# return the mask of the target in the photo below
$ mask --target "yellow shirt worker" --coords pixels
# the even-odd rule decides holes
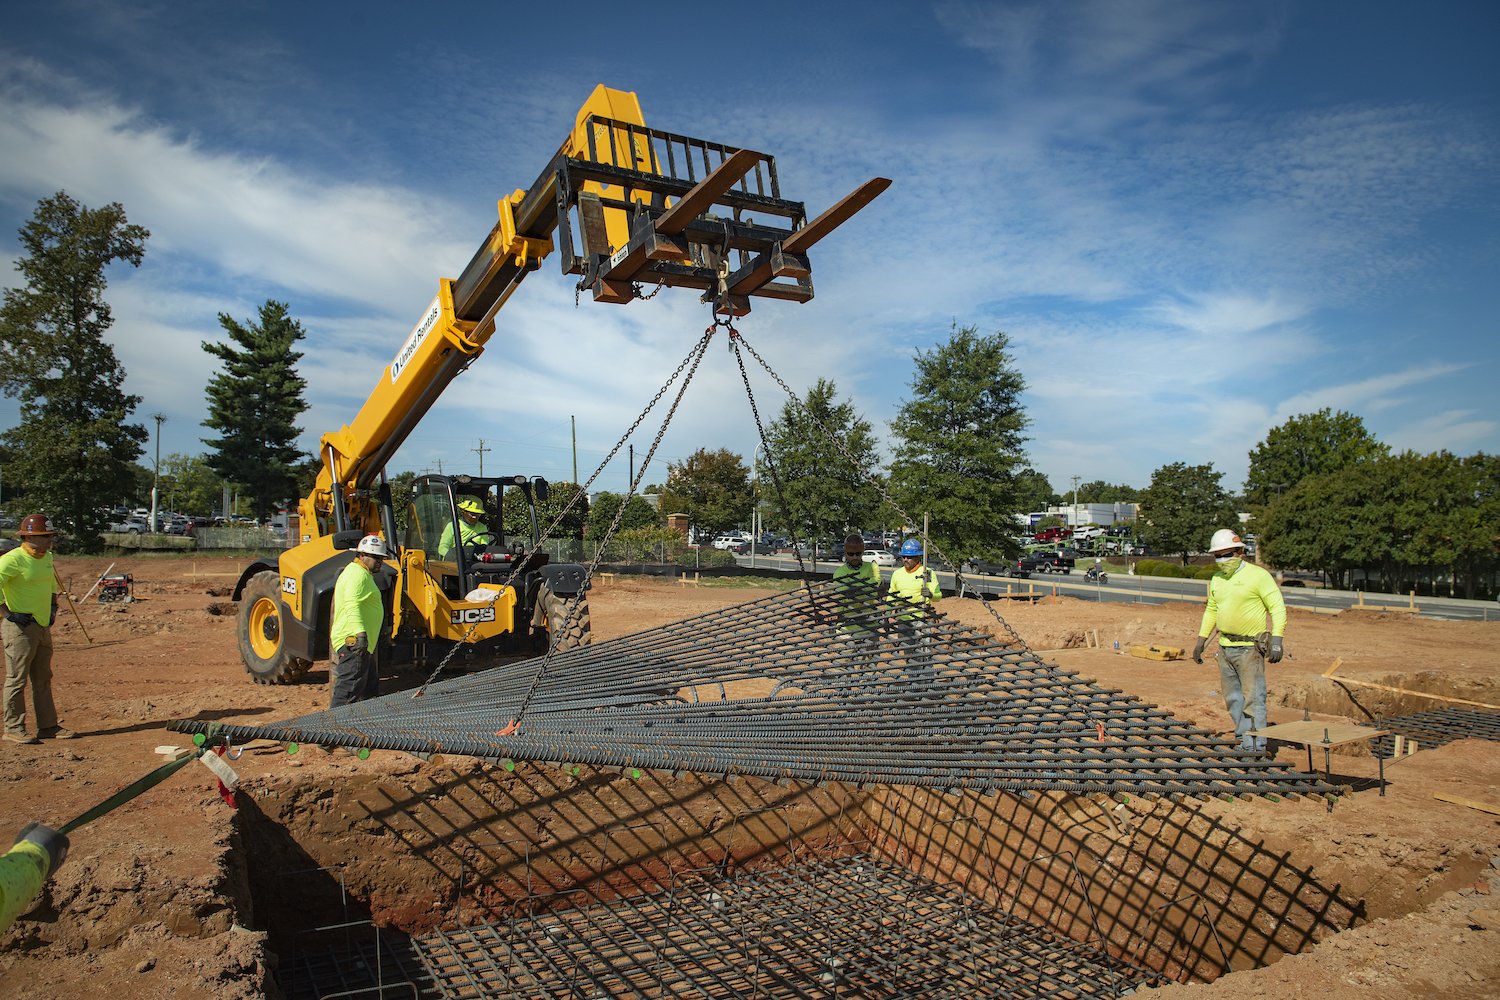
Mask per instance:
[[[374,697],[378,692],[378,666],[376,656],[384,614],[383,600],[375,579],[385,559],[393,555],[380,535],[368,534],[357,544],[355,559],[341,572],[334,589],[330,633],[331,653],[334,659],[330,709]]]
[[[6,665],[4,688],[4,740],[29,746],[40,742],[39,738],[69,739],[76,735],[59,725],[51,688],[52,641],[50,630],[55,615],[58,587],[51,548],[56,534],[46,515],[34,514],[22,519],[17,533],[22,545],[0,556],[0,598],[3,602],[4,618],[0,622]],[[25,693],[30,686],[37,734],[28,733],[25,722]]]
[[[1208,583],[1207,602],[1193,654],[1194,662],[1202,663],[1207,640],[1216,627],[1219,632],[1218,662],[1221,678],[1221,694],[1243,749],[1265,751],[1264,740],[1249,733],[1267,726],[1265,662],[1277,663],[1282,659],[1286,614],[1284,601],[1275,580],[1262,568],[1244,560],[1244,542],[1231,529],[1220,529],[1214,533],[1209,546],[1218,568]]]

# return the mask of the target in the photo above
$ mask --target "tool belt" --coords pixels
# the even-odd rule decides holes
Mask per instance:
[[[1270,632],[1263,632],[1256,635],[1244,635],[1229,633],[1221,631],[1220,635],[1221,639],[1227,640],[1238,643],[1248,643],[1253,645],[1262,657],[1268,655],[1270,638]]]

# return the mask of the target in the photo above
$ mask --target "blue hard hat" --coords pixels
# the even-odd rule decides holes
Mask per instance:
[[[910,538],[903,543],[899,551],[900,557],[921,557],[923,554],[923,547],[921,541],[916,538]]]

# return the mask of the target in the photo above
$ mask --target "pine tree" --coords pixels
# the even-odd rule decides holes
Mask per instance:
[[[225,479],[242,484],[252,498],[256,518],[265,517],[277,503],[300,495],[299,478],[307,459],[294,445],[301,431],[294,423],[307,406],[302,396],[306,383],[294,367],[303,355],[292,347],[306,336],[300,323],[290,317],[286,304],[269,300],[259,309],[259,322],[242,325],[226,314],[219,314],[219,322],[232,343],[202,341],[202,349],[223,361],[224,370],[210,380],[206,392],[210,415],[203,425],[221,433],[217,439],[203,439],[211,450],[208,459],[215,471]]]
[[[39,203],[31,220],[18,231],[25,252],[16,265],[26,280],[25,288],[6,290],[0,313],[0,390],[20,400],[20,423],[4,435],[12,453],[5,467],[7,479],[27,495],[28,511],[49,513],[73,536],[73,545],[84,552],[98,549],[107,506],[131,492],[134,460],[141,455],[147,435],[144,426],[126,422],[141,400],[122,391],[125,372],[103,335],[112,323],[112,312],[103,298],[106,267],[117,260],[140,266],[148,230],[128,223],[122,206],[116,202],[99,209],[87,209],[63,191]]]
[[[955,563],[971,558],[1014,554],[1019,499],[1018,477],[1026,466],[1024,430],[1029,423],[1019,399],[1026,383],[1008,353],[1008,336],[1002,332],[980,337],[975,327],[956,328],[947,343],[927,352],[918,351],[910,399],[903,404],[891,426],[896,451],[890,468],[891,488],[897,502],[914,520],[929,513],[935,541]]]

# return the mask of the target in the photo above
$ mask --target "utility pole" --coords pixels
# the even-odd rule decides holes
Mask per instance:
[[[159,412],[151,416],[155,423],[155,457],[153,467],[153,484],[151,494],[150,529],[154,534],[158,529],[158,487],[160,456],[160,427],[166,416]]]
[[[1081,477],[1076,474],[1071,477],[1073,485],[1073,510],[1072,515],[1073,527],[1077,527],[1079,522],[1078,517],[1078,485]]]
[[[627,494],[633,494],[633,485],[635,481],[634,466],[634,448],[633,443],[628,446],[629,460],[629,477],[627,485]]]
[[[573,481],[576,485],[579,481],[578,476],[577,451],[576,424],[576,416],[570,414],[570,419],[572,446],[572,459]]]
[[[479,447],[470,449],[479,454],[478,476],[482,478],[484,474],[483,467],[483,457],[484,453],[492,449],[488,449],[485,445],[485,441],[482,437],[479,441]]]

